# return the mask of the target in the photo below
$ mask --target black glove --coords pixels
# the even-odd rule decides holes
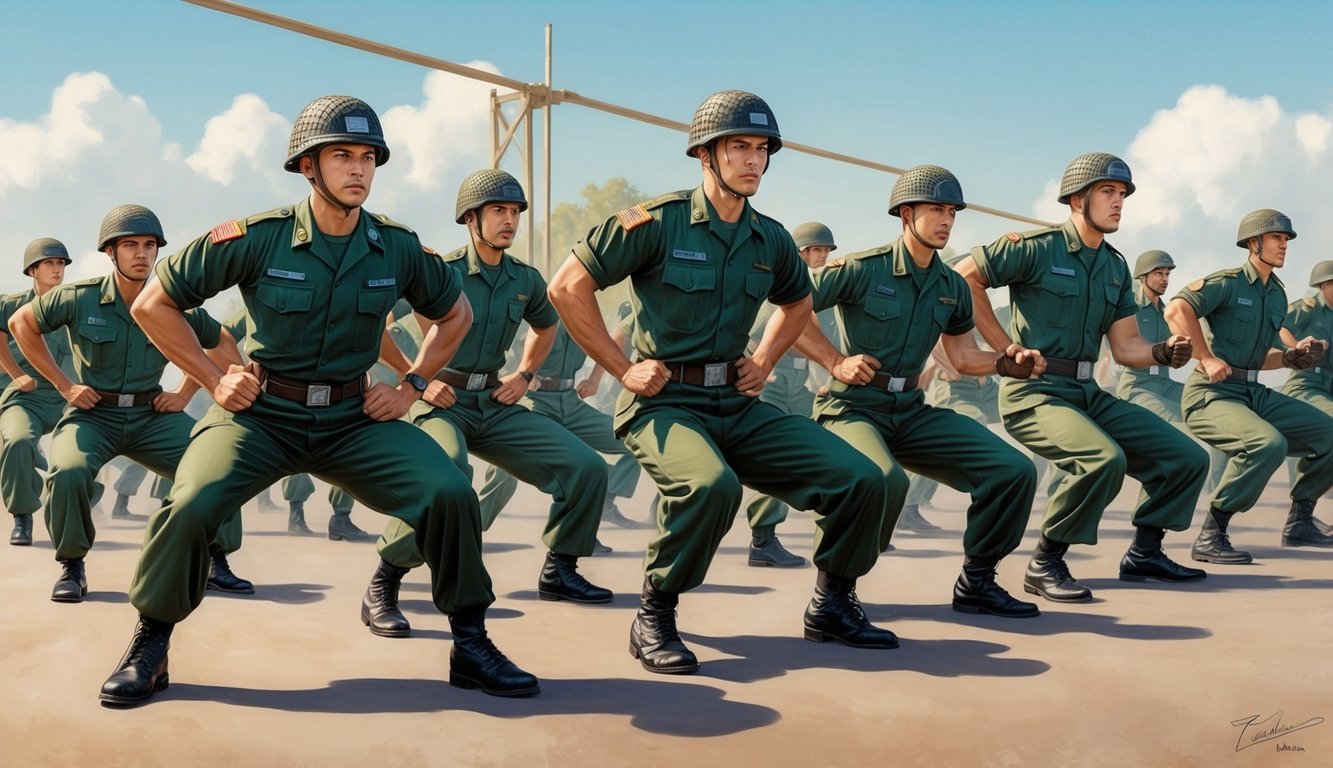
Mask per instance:
[[[1157,363],[1177,369],[1187,363],[1192,356],[1192,343],[1187,340],[1182,340],[1173,345],[1169,345],[1165,342],[1160,342],[1152,346],[1151,356]]]
[[[1284,366],[1298,370],[1308,369],[1320,361],[1327,351],[1328,345],[1324,340],[1313,340],[1306,351],[1301,351],[1296,348],[1284,350],[1282,357]]]
[[[1000,376],[1021,379],[1028,379],[1032,375],[1035,365],[1035,359],[1030,355],[1025,363],[1019,363],[1016,358],[1008,355],[1002,355],[996,359],[995,366],[997,372]]]

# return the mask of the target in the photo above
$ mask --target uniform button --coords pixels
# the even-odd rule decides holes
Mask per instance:
[[[342,282],[342,280],[336,280],[335,282],[335,286],[341,286]]]
[[[280,303],[279,308],[281,310],[285,310],[286,306],[285,303]]]

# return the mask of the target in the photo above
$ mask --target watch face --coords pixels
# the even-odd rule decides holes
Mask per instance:
[[[419,391],[423,391],[427,388],[428,384],[425,378],[417,374],[408,374],[403,378],[406,381]]]

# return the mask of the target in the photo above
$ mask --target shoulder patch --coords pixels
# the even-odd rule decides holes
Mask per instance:
[[[370,214],[370,218],[382,226],[387,226],[402,230],[410,233],[415,234],[414,230],[404,224],[398,222],[383,214]]]
[[[423,244],[422,246],[423,252],[429,255],[435,256],[439,256],[439,253],[430,247]]]
[[[1019,233],[1015,232],[1008,232],[1004,237],[1012,243],[1017,243],[1021,241],[1022,237]]]
[[[1313,309],[1316,305],[1316,301],[1313,297],[1310,297],[1303,299],[1302,304],[1308,309]]]
[[[1186,290],[1197,292],[1203,287],[1204,283],[1204,279],[1199,279],[1194,281],[1186,286]]]
[[[467,247],[465,246],[449,253],[443,257],[445,261],[455,261],[466,257],[467,253]]]
[[[245,225],[252,225],[257,222],[270,219],[291,218],[295,215],[295,207],[282,207],[251,215],[245,219]]]
[[[241,238],[246,234],[246,226],[244,222],[234,219],[228,221],[218,225],[211,229],[209,235],[211,244],[218,244]]]
[[[828,260],[825,264],[825,268],[837,268],[842,267],[845,263],[845,259],[843,256]]]
[[[642,203],[617,212],[615,216],[623,230],[627,232],[652,221],[652,216],[648,211],[645,204]]]

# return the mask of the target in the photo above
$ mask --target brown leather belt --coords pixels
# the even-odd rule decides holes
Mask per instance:
[[[677,382],[695,386],[712,387],[733,385],[739,380],[739,371],[733,362],[716,362],[704,364],[672,363],[663,363],[670,373],[671,380]]]
[[[1259,369],[1247,369],[1232,367],[1230,372],[1224,381],[1231,382],[1258,383]]]
[[[1070,377],[1074,378],[1078,381],[1084,382],[1092,380],[1095,361],[1084,361],[1051,357],[1045,357],[1046,365],[1045,375],[1052,375]]]
[[[274,373],[261,366],[258,373],[262,390],[266,393],[284,399],[304,404],[309,407],[326,407],[346,399],[363,396],[367,388],[365,374],[350,382],[335,384],[316,382],[306,382],[285,377]]]
[[[118,393],[99,390],[95,390],[101,399],[96,403],[96,407],[126,408],[150,404],[161,390],[133,393]]]
[[[886,372],[876,372],[867,386],[891,392],[911,391],[917,388],[919,381],[919,374],[907,377],[898,377]]]
[[[575,380],[571,378],[538,377],[540,387],[538,391],[545,392],[560,392],[572,390],[575,384]]]
[[[438,373],[435,378],[448,384],[453,387],[470,391],[481,391],[499,386],[499,377],[497,372],[467,372],[446,368]]]

